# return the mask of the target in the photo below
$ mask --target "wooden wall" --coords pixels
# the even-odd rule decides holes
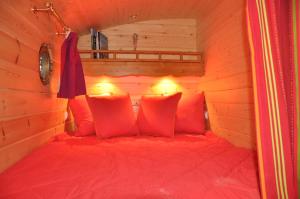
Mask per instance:
[[[200,80],[199,85],[205,91],[212,130],[221,136],[226,138],[231,142],[239,146],[243,146],[249,148],[255,148],[255,125],[252,82],[251,76],[250,53],[247,38],[245,0],[226,0],[221,3],[211,12],[205,17],[198,20],[197,37],[197,45],[199,50],[205,52],[205,76]]]
[[[65,101],[56,99],[59,68],[58,56],[61,41],[55,35],[55,30],[48,16],[43,14],[36,16],[29,9],[34,5],[40,5],[35,1],[17,0],[19,1],[0,1],[0,95],[0,173],[31,152],[32,150],[46,142],[57,133],[64,131],[64,113],[66,106]],[[39,78],[38,55],[39,48],[42,42],[50,43],[53,49],[54,57],[54,72],[51,79],[51,84],[47,86],[43,86]]]
[[[132,49],[132,33],[139,34],[138,50],[157,50],[194,51],[199,50],[205,52],[205,77],[186,77],[178,78],[170,77],[162,78],[129,76],[131,77],[110,78],[100,76],[86,77],[89,94],[96,94],[104,87],[100,84],[106,81],[112,83],[115,91],[130,92],[136,103],[141,95],[155,93],[155,86],[164,79],[171,79],[177,84],[176,91],[193,92],[205,90],[212,130],[237,145],[251,148],[255,148],[255,130],[251,72],[246,30],[245,11],[245,0],[225,0],[218,4],[207,15],[196,20],[192,19],[176,19],[139,22],[109,28],[101,31],[109,37],[109,49]],[[0,173],[4,170],[42,144],[46,142],[57,133],[62,131],[64,126],[64,114],[66,107],[66,101],[56,99],[59,68],[59,51],[61,40],[53,34],[55,30],[52,20],[46,15],[33,15],[30,9],[33,5],[41,6],[41,2],[37,0],[28,1],[24,0],[13,1],[3,0],[0,4],[0,122]],[[42,42],[50,42],[53,47],[55,64],[50,86],[43,86],[39,80],[38,67],[38,50]],[[89,35],[84,35],[80,37],[78,48],[86,49],[90,46]]]
[[[132,36],[134,33],[138,34],[138,39],[137,50],[155,50],[178,51],[195,51],[197,47],[196,46],[196,19],[166,19],[164,20],[154,20],[137,22],[113,27],[101,30],[100,31],[108,37],[110,50],[133,50],[133,43]],[[83,49],[90,49],[90,34],[80,36],[78,44],[78,48]]]
[[[139,22],[117,26],[102,30],[101,31],[108,37],[110,50],[133,50],[132,36],[135,32],[139,35],[138,50],[157,50],[180,51],[186,51],[195,52],[197,47],[196,44],[196,29],[197,27],[195,19],[167,19],[163,20],[155,20]],[[137,107],[138,100],[141,95],[156,93],[160,91],[155,90],[155,86],[165,79],[172,80],[177,86],[177,91],[196,92],[198,88],[199,77],[186,77],[176,78],[171,76],[165,77],[149,77],[137,76],[115,77],[105,77],[97,74],[97,70],[93,68],[93,76],[90,71],[86,68],[85,70],[88,93],[92,95],[102,93],[102,82],[108,82],[113,85],[113,92],[127,92],[131,94],[134,100],[135,107]],[[78,47],[80,49],[90,49],[90,36],[88,33],[87,35],[83,35],[79,38]],[[123,70],[120,66],[118,69]],[[156,65],[160,63],[152,63]]]

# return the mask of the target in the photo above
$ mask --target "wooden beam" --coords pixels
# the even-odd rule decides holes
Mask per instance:
[[[201,63],[202,61],[202,53],[198,52],[192,52],[170,51],[151,51],[137,50],[139,51],[133,50],[79,50],[80,55],[81,54],[85,54],[102,53],[110,55],[111,53],[113,56],[113,58],[102,59],[86,58],[84,56],[81,58],[82,62],[164,62],[185,63]],[[118,55],[136,55],[132,58],[118,58]],[[146,58],[140,59],[140,55],[154,56],[156,58]],[[169,56],[172,55],[172,59],[163,58],[163,55]]]
[[[166,55],[192,55],[199,56],[202,54],[199,52],[190,52],[172,51],[158,51],[140,50],[79,50],[78,52],[81,54],[99,53],[104,53],[111,54],[115,53],[118,54],[144,54],[157,55],[161,54]]]
[[[131,75],[138,76],[149,76],[156,77],[169,75],[176,76],[201,76],[204,74],[203,65],[200,63],[196,63],[192,62],[188,63],[170,62],[142,62],[138,61],[132,62],[105,62],[92,61],[88,62],[83,62],[84,71],[86,76],[97,76],[101,75],[114,76],[127,76]]]
[[[81,59],[83,63],[84,62],[162,62],[179,63],[201,63],[201,61],[197,60],[186,60],[182,59],[178,60],[174,59],[163,59],[160,57],[157,59],[147,59],[131,58],[133,59],[116,58],[115,55],[113,59],[101,59],[83,58]]]

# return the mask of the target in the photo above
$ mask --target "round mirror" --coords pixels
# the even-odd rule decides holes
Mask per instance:
[[[43,43],[40,48],[39,55],[39,70],[40,78],[43,84],[45,85],[49,84],[50,80],[50,76],[52,71],[52,64],[49,47],[48,48],[48,44]]]

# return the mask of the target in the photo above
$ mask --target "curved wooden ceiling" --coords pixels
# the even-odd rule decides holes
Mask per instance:
[[[210,10],[215,8],[222,0],[49,0],[52,2],[55,8],[62,17],[68,26],[80,33],[84,33],[88,32],[90,27],[105,28],[117,25],[135,22],[138,21],[156,19],[179,18],[198,18],[206,15]],[[50,1],[48,0],[39,1],[38,7],[43,6],[45,2]],[[136,19],[131,18],[132,15],[137,15]]]

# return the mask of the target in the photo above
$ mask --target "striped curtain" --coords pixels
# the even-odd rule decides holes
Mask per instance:
[[[252,66],[256,109],[257,137],[257,146],[259,165],[261,192],[262,198],[274,199],[278,198],[287,199],[296,199],[298,195],[297,180],[297,173],[299,173],[299,158],[297,154],[300,154],[298,144],[300,119],[299,107],[300,103],[299,98],[299,40],[300,42],[299,31],[300,24],[299,17],[299,0],[247,0],[247,9],[248,29],[252,58]]]

